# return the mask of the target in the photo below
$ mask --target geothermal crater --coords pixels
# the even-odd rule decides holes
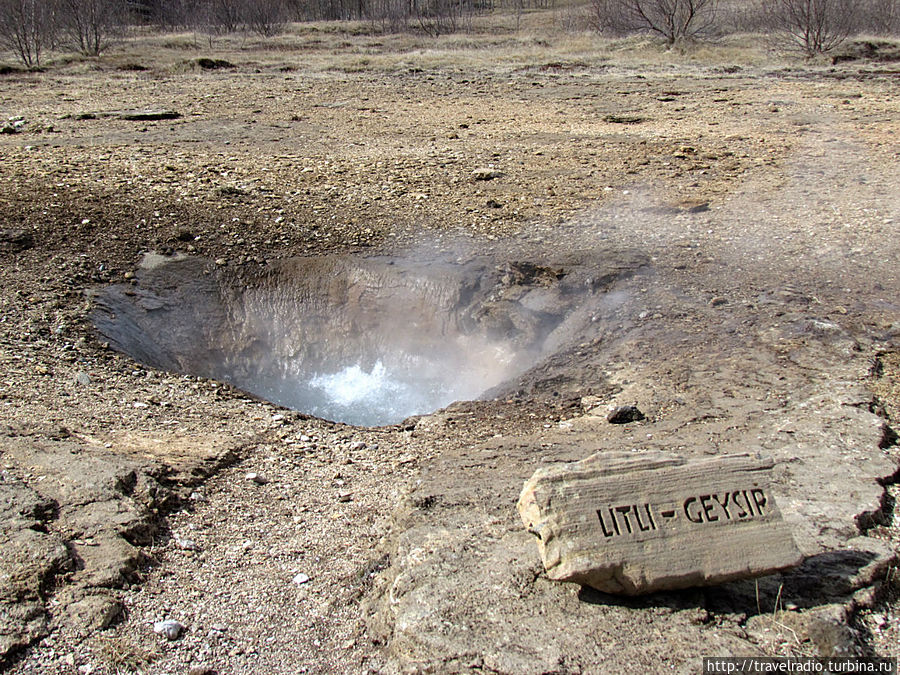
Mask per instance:
[[[462,263],[334,256],[282,260],[256,271],[224,269],[205,259],[147,254],[132,284],[115,285],[98,291],[92,321],[113,347],[150,367],[219,380],[281,405],[330,420],[368,426],[390,424],[446,406],[453,401],[476,398],[519,375],[572,342],[583,326],[597,318],[598,300],[623,271],[603,264],[596,253],[550,262],[497,262],[481,257]]]

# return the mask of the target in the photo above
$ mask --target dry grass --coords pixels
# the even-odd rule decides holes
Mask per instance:
[[[85,72],[93,69],[150,70],[158,72],[184,72],[194,69],[197,57],[224,58],[241,67],[300,69],[306,71],[395,72],[413,69],[524,68],[553,63],[577,63],[589,68],[609,63],[630,67],[666,65],[770,65],[778,59],[761,35],[735,34],[712,41],[689,43],[670,50],[663,40],[641,35],[612,39],[586,29],[582,19],[584,4],[573,3],[548,10],[522,12],[500,11],[475,18],[469,31],[436,37],[413,33],[385,34],[369,22],[318,22],[289,25],[284,34],[270,38],[246,35],[207,36],[201,33],[164,34],[145,29],[122,40],[98,59],[70,54],[54,55],[47,60],[47,68]],[[2,62],[15,63],[12,54],[5,54]]]
[[[117,637],[100,635],[93,640],[93,651],[103,672],[118,675],[129,675],[147,672],[148,667],[160,656],[157,648],[150,649],[136,645],[130,640],[124,637]]]

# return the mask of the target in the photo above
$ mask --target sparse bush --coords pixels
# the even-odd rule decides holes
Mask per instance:
[[[420,26],[428,35],[435,36],[456,32],[465,26],[466,30],[471,27],[471,20],[476,12],[470,0],[419,0],[413,4],[415,16]]]
[[[249,0],[245,3],[244,18],[249,29],[256,33],[265,37],[270,37],[279,33],[283,32],[286,15],[286,8],[282,0],[271,0],[259,1]]]
[[[716,26],[717,32],[724,34],[735,33],[770,32],[772,28],[763,6],[764,0],[721,0],[717,11]]]
[[[197,0],[170,0],[166,2],[161,1],[144,6],[136,15],[146,22],[154,24],[164,30],[179,30],[196,25],[197,5]]]
[[[115,39],[121,35],[127,23],[127,8],[122,0],[57,0],[59,25],[65,41],[73,48],[85,55],[96,56],[109,47]]]
[[[867,0],[860,9],[859,14],[860,23],[857,27],[858,31],[872,33],[878,35],[895,35],[900,29],[900,0]]]
[[[397,32],[403,30],[407,27],[410,16],[410,3],[406,0],[369,0],[365,6],[365,17],[374,23],[379,24],[382,30],[390,32]]]
[[[670,45],[683,39],[697,36],[709,30],[713,25],[719,0],[592,0],[593,25],[600,31],[620,34],[641,31],[649,31],[664,36]]]
[[[213,28],[215,32],[228,33],[234,33],[239,31],[243,26],[245,15],[245,4],[243,0],[207,0],[206,5],[206,16],[208,25]]]
[[[838,46],[853,32],[857,18],[856,12],[859,4],[856,0],[767,0],[765,7],[774,27],[778,30],[788,43],[800,48],[809,56],[827,52]]]
[[[0,0],[0,42],[16,54],[25,66],[30,67],[40,66],[42,56],[45,50],[52,46],[56,37],[57,29],[57,18],[55,10],[55,3],[44,0]]]

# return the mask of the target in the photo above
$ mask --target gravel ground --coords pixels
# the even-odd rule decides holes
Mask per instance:
[[[382,644],[368,634],[359,605],[384,566],[392,513],[416,481],[420,467],[444,453],[502,434],[526,435],[573,416],[571,405],[542,390],[527,398],[462,405],[456,419],[372,429],[347,427],[285,411],[218,382],[149,370],[108,349],[89,323],[86,288],[128,280],[144,251],[199,254],[228,267],[254,267],[274,258],[325,253],[414,255],[425,247],[451,258],[489,251],[503,261],[537,249],[564,251],[602,243],[643,250],[662,273],[678,279],[678,292],[711,306],[752,301],[768,290],[788,293],[792,280],[846,324],[871,337],[861,348],[884,353],[871,382],[889,420],[897,425],[897,235],[897,76],[880,64],[766,63],[757,52],[703,51],[664,57],[606,43],[604,52],[557,35],[545,45],[529,38],[428,48],[372,38],[310,33],[276,49],[227,47],[209,54],[235,63],[234,69],[203,71],[186,48],[134,42],[102,60],[53,65],[45,73],[0,75],[0,113],[25,117],[21,133],[0,137],[0,230],[26,232],[32,242],[21,247],[6,234],[0,246],[0,420],[10,435],[52,439],[62,426],[83,442],[114,449],[136,447],[169,466],[225,441],[239,443],[237,455],[205,481],[172,480],[181,504],[161,522],[137,578],[111,590],[125,610],[120,622],[98,633],[70,623],[52,588],[44,596],[50,619],[49,635],[17,655],[9,673],[367,673],[387,668]],[[899,654],[896,594],[860,617],[876,654]],[[148,109],[176,111],[173,120],[126,120],[111,112]],[[677,296],[671,306],[649,306],[636,322],[677,318]],[[173,642],[154,633],[154,622],[181,621],[186,632]],[[28,470],[1,456],[11,476],[35,484]],[[473,171],[496,171],[492,180],[475,180]],[[895,521],[881,533],[897,545]],[[137,58],[149,71],[122,69]],[[678,365],[675,346],[660,355]]]

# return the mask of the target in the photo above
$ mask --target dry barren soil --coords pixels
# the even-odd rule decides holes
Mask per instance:
[[[317,24],[267,42],[175,36],[133,38],[97,60],[57,61],[41,72],[0,75],[0,114],[24,122],[0,139],[0,654],[8,673],[177,673],[492,672],[503,673],[696,672],[703,655],[898,655],[896,478],[900,320],[898,145],[900,92],[894,64],[864,60],[805,62],[736,44],[701,45],[670,52],[651,41],[612,42],[560,33],[537,36],[500,30],[429,40]],[[146,298],[148,253],[195,258],[211,278],[258,278],[274,261],[299,256],[382,257],[447,266],[487,259],[502,275],[503,302],[550,302],[533,291],[559,277],[584,278],[592,293],[534,362],[485,396],[389,427],[352,427],[289,411],[201,375],[159,371],[114,350],[90,321],[97,292],[116,284]],[[690,456],[757,451],[776,460],[774,491],[806,561],[798,570],[760,580],[625,600],[549,580],[514,508],[522,484],[538,466],[610,450],[667,450]],[[647,418],[621,426],[607,423],[606,411],[619,404],[636,404]],[[153,631],[164,619],[181,622],[176,640]]]

